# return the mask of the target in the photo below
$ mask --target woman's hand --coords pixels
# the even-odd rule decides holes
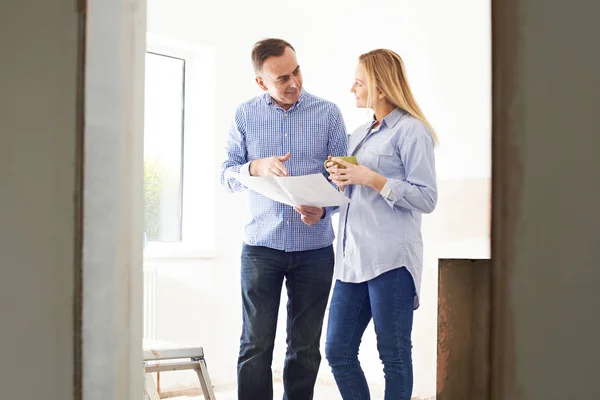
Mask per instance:
[[[382,190],[387,180],[386,178],[375,172],[363,165],[355,165],[335,157],[330,160],[344,166],[346,168],[339,168],[332,162],[327,162],[327,170],[330,174],[329,179],[339,187],[342,192],[347,185],[362,185],[371,187],[378,192]]]
[[[336,185],[341,192],[344,192],[345,186],[334,181],[333,180],[331,175],[335,168],[336,169],[337,168],[337,164],[336,164],[332,161],[333,157],[332,156],[328,156],[328,160],[326,163],[326,170],[330,175],[327,179],[332,180],[332,182],[336,183]]]

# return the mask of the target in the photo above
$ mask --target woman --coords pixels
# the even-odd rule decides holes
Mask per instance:
[[[370,398],[368,386],[358,360],[359,343],[369,322],[373,318],[379,354],[384,366],[386,400],[407,400],[411,398],[413,383],[411,331],[413,322],[413,311],[418,307],[423,255],[421,232],[421,214],[433,212],[437,201],[437,189],[434,156],[435,134],[412,95],[400,56],[389,50],[379,49],[360,55],[351,92],[355,95],[357,107],[373,109],[374,119],[358,128],[350,138],[349,153],[357,157],[357,166],[334,157],[326,164],[331,179],[351,199],[351,203],[341,209],[334,276],[336,280],[331,301],[326,344],[326,356],[343,399],[365,400]]]

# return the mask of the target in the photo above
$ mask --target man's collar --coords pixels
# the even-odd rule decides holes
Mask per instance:
[[[266,102],[267,105],[271,106],[280,107],[280,105],[272,98],[268,92],[266,92],[264,98]],[[289,108],[298,108],[302,103],[306,97],[306,93],[303,88],[300,96],[296,103]]]

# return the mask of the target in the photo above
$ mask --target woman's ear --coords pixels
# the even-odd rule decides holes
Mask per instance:
[[[378,88],[376,89],[377,93],[377,98],[380,100],[386,98],[385,94]]]

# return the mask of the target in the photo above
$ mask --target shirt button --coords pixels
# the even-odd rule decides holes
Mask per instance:
[[[288,134],[287,133],[283,136],[288,137]]]
[[[288,226],[290,223],[289,219],[287,222]]]

